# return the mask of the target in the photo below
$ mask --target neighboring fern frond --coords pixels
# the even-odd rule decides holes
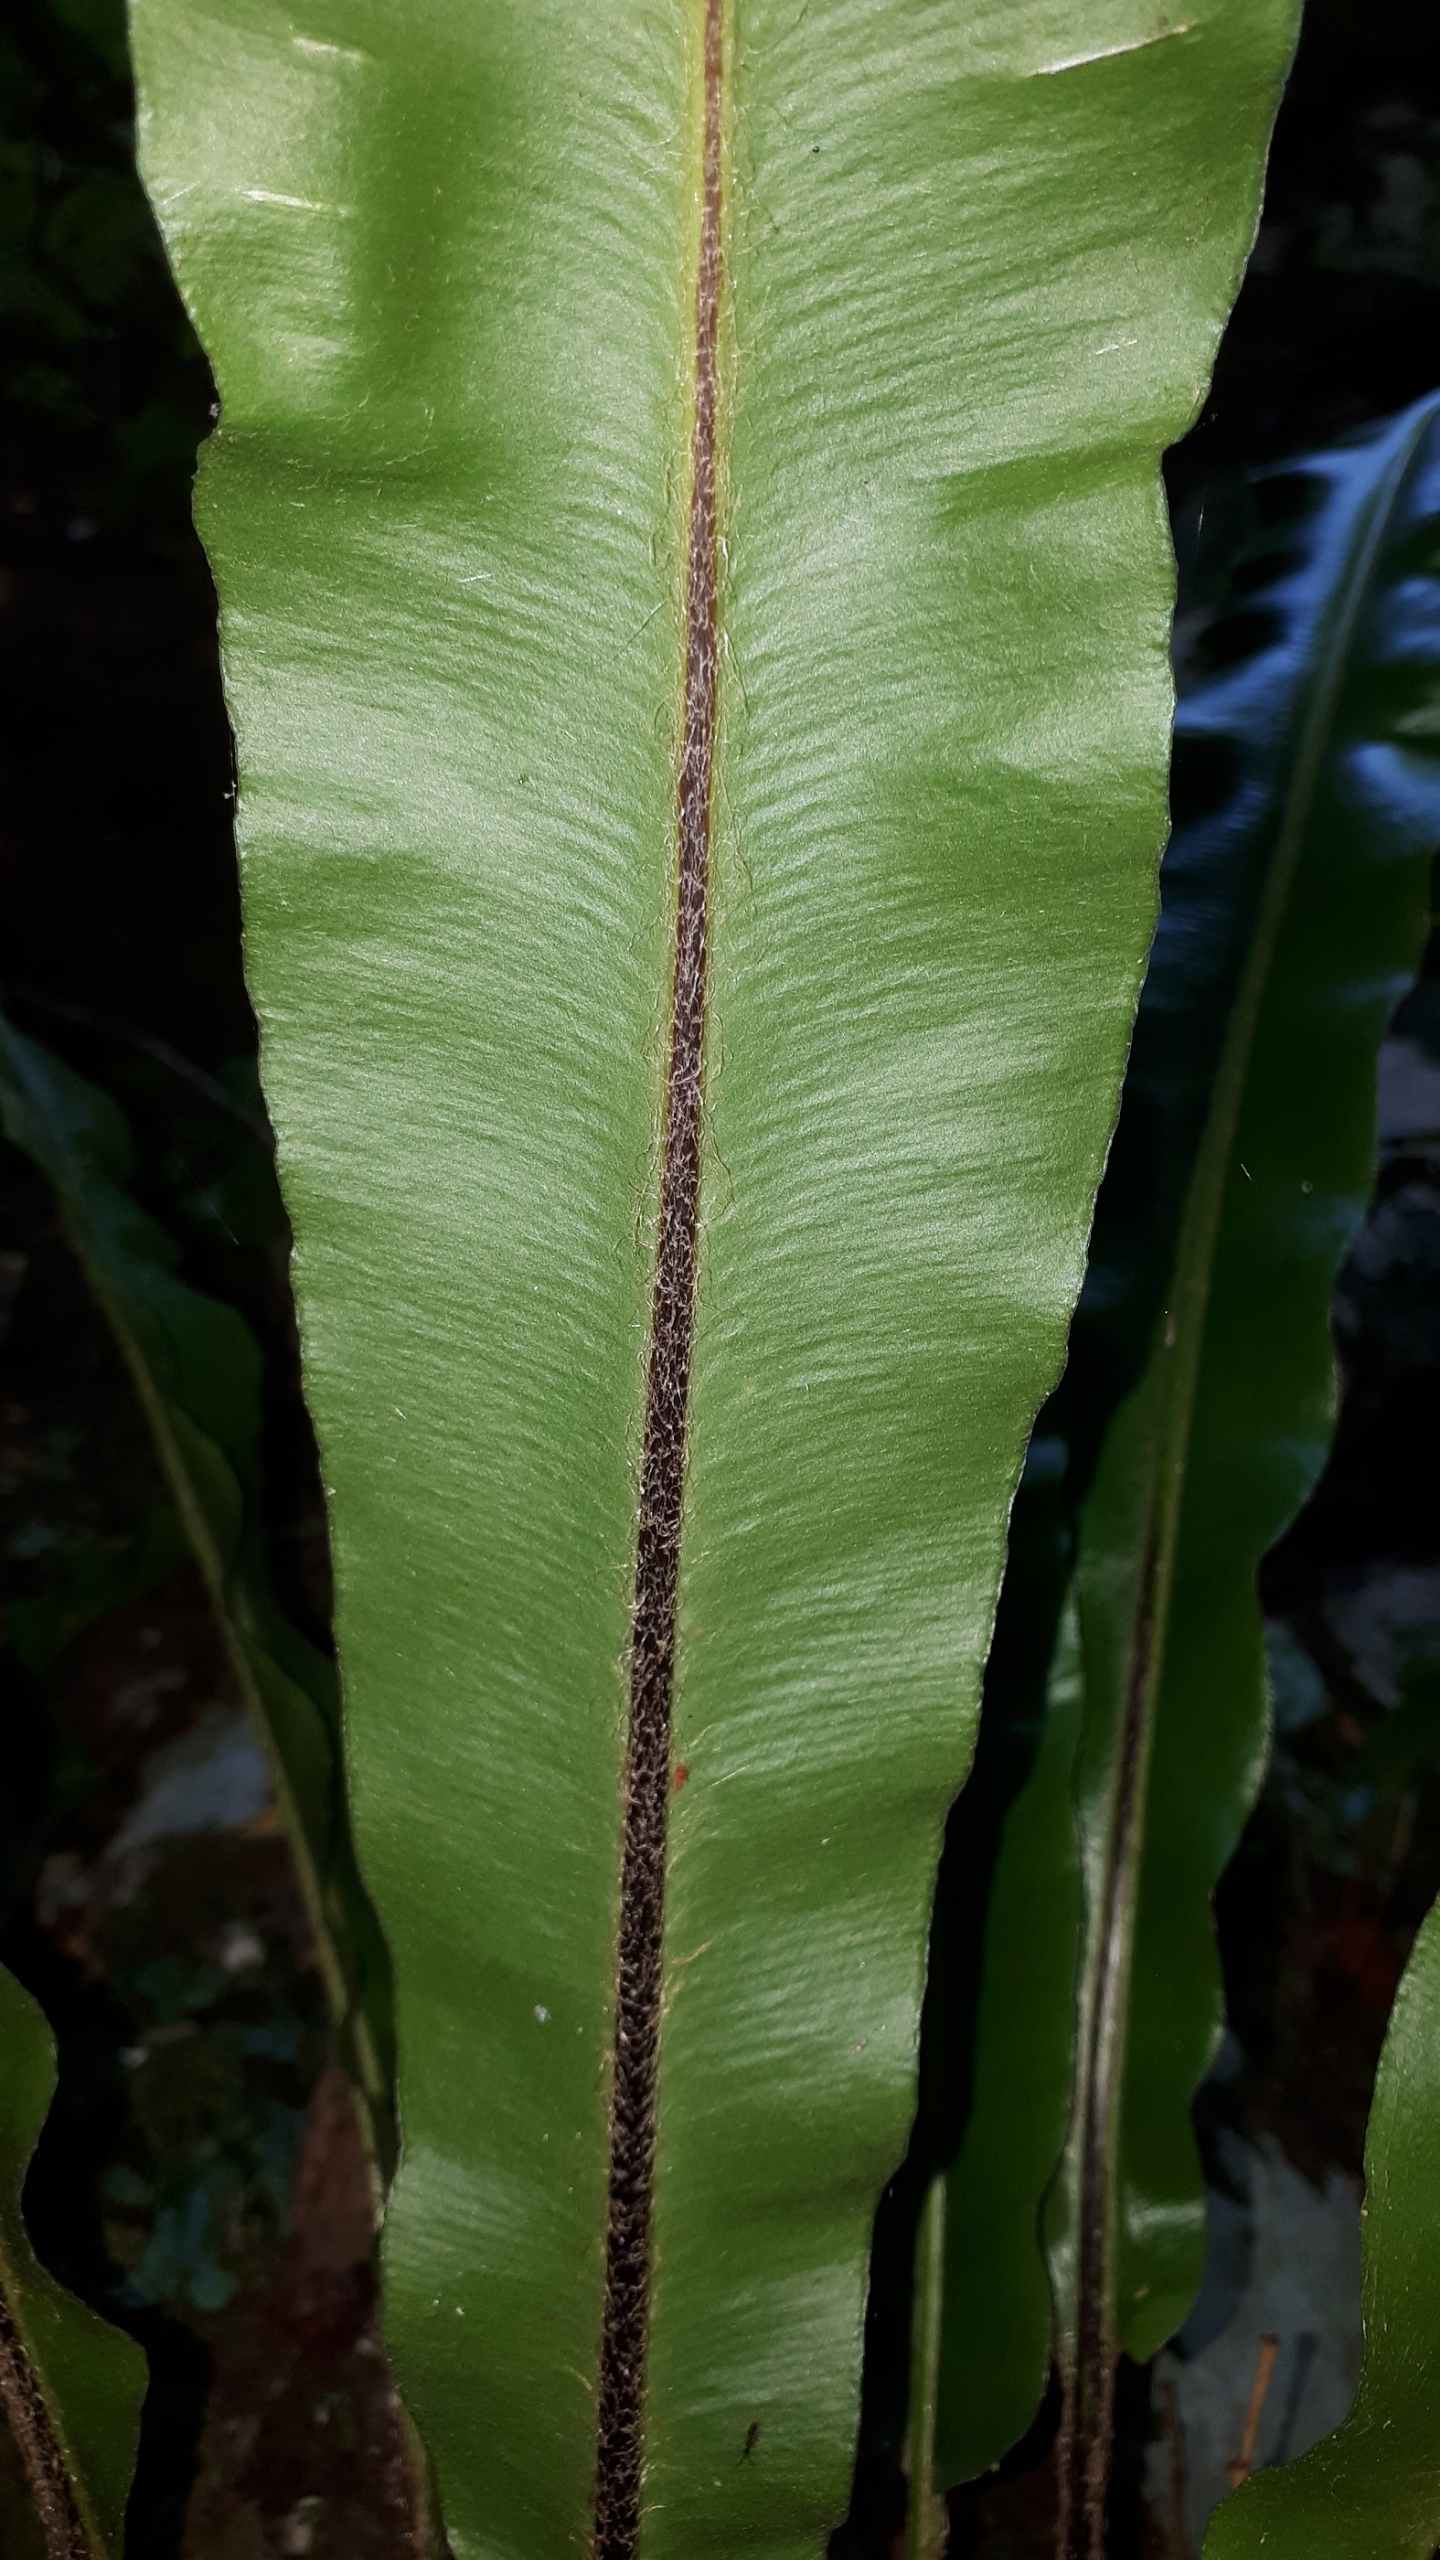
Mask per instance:
[[[1213,808],[1176,834],[1066,1380],[1046,1424],[1067,1442],[1083,1664],[1076,1797],[1087,1889],[1071,2133],[1047,2217],[1065,2410],[1061,2451],[1067,2548],[1092,2560],[1102,2551],[1116,2357],[1148,2358],[1185,2319],[1201,2275],[1205,2207],[1189,2112],[1221,2024],[1209,1900],[1252,1802],[1268,1746],[1258,1564],[1313,1487],[1329,1443],[1335,1404],[1330,1291],[1374,1174],[1374,1062],[1383,1030],[1423,947],[1430,857],[1440,833],[1440,759],[1433,708],[1440,669],[1440,401],[1430,400],[1350,443],[1255,475],[1265,528],[1245,562],[1244,607],[1213,636],[1224,669],[1190,688],[1178,714],[1176,756],[1211,775]],[[967,2472],[1006,2450],[965,2430],[974,2344],[958,2265],[938,2435],[965,2443]],[[990,2209],[1023,2218],[1040,2209],[1034,2163],[1017,2147],[1009,2173],[1026,2187]],[[1035,1927],[1073,1945],[1065,1896],[1035,1906]],[[980,2210],[962,2154],[950,2203],[952,2220]],[[1038,2373],[1044,2339],[1034,2320],[1007,2353]]]

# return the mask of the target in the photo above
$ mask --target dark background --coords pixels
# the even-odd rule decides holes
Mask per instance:
[[[40,1176],[8,1154],[0,1178],[0,1551],[21,1634],[8,1674],[0,1861],[0,1952],[43,1997],[61,2035],[61,2091],[27,2191],[34,2230],[56,2269],[151,2347],[155,2369],[131,2524],[145,2560],[395,2555],[409,2539],[393,2402],[376,2338],[365,2177],[262,1759],[218,1654],[193,1569],[164,1531],[167,1497],[114,1345],[93,1311]],[[135,1194],[171,1236],[185,1278],[240,1310],[265,1355],[262,1487],[256,1526],[273,1592],[292,1625],[327,1647],[330,1584],[323,1509],[296,1366],[287,1248],[241,970],[229,745],[216,656],[214,597],[188,514],[194,455],[214,416],[212,385],[173,292],[133,170],[121,0],[10,0],[0,41],[0,322],[8,355],[0,448],[0,995],[13,1020],[118,1099],[136,1138]],[[1184,2508],[1230,2451],[1206,2437],[1201,2330],[1242,2302],[1248,2187],[1234,2145],[1272,2172],[1301,2250],[1335,2269],[1315,2316],[1311,2426],[1358,2335],[1357,2185],[1370,2078],[1401,1963],[1440,1872],[1434,1700],[1440,1690],[1440,1526],[1431,1494],[1440,1376],[1440,986],[1433,971],[1409,1001],[1387,1055],[1376,1200],[1337,1302],[1346,1394],[1332,1465],[1265,1575],[1281,1663],[1277,1758],[1220,1905],[1233,2031],[1202,2112],[1216,2193],[1217,2283],[1192,2349],[1129,2388],[1116,2551],[1186,2552]],[[1402,0],[1313,0],[1275,142],[1262,231],[1202,420],[1168,465],[1182,579],[1177,651],[1183,676],[1241,537],[1246,466],[1328,440],[1433,388],[1440,375],[1440,24]],[[954,2548],[999,2560],[1045,2549],[1045,2420],[1000,2479],[956,2501]],[[4,2553],[30,2560],[12,2472],[0,2462]],[[1376,1777],[1371,1737],[1399,1706],[1413,1740]]]

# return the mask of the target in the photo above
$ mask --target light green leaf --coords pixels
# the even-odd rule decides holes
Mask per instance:
[[[814,2552],[845,2504],[870,2221],[909,2115],[927,1907],[942,1814],[966,1767],[1010,1497],[1032,1413],[1058,1366],[1150,921],[1164,798],[1170,569],[1157,457],[1194,408],[1255,212],[1261,152],[1294,13],[1289,0],[1096,0],[1080,36],[1066,0],[604,0],[405,0],[135,0],[145,173],[224,403],[198,503],[221,594],[252,976],[290,1209],[309,1383],[332,1491],[357,1826],[395,1956],[405,2151],[387,2237],[389,2338],[436,2462],[456,2553],[547,2560],[595,2539],[601,2557]]]
[[[7,2425],[17,2449],[45,2560],[119,2560],[144,2384],[144,2361],[138,2349],[55,2281],[36,2259],[25,2228],[21,2199],[26,2168],[50,2103],[54,2080],[53,2042],[39,2008],[9,1973],[0,1967],[0,2425]]]
[[[1074,2549],[1100,2554],[1116,2353],[1147,2359],[1182,2322],[1199,2286],[1204,2202],[1188,2108],[1220,2032],[1220,1990],[1208,1906],[1258,1785],[1268,1737],[1257,1567],[1319,1474],[1332,1426],[1335,1375],[1327,1321],[1335,1270],[1364,1206],[1374,1163],[1374,1056],[1421,946],[1440,801],[1433,704],[1440,649],[1440,401],[1429,400],[1350,446],[1269,473],[1273,521],[1247,578],[1238,660],[1183,707],[1180,752],[1230,742],[1237,772],[1222,809],[1177,842],[1087,1294],[1109,1347],[1143,1344],[1154,1272],[1165,1273],[1140,1377],[1110,1424],[1082,1516],[1079,1577],[1086,1701],[1076,1780],[1089,1905],[1071,2139],[1050,2220],[1067,2409],[1063,2456]],[[1177,1163],[1189,1176],[1173,1245],[1164,1246]]]

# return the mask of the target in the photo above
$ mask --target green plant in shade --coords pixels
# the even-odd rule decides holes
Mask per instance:
[[[49,2104],[54,2077],[52,2040],[41,2012],[8,1972],[0,1970],[0,2273],[0,2413],[15,2445],[25,2498],[35,2523],[35,2548],[48,2560],[107,2560],[121,2550],[125,2506],[137,2437],[144,2375],[141,2351],[51,2279],[34,2254],[23,2220],[21,2196],[25,2167]],[[0,2505],[0,2523],[9,2549],[12,2520]]]
[[[1440,399],[1430,399],[1345,446],[1255,475],[1265,525],[1245,564],[1243,603],[1214,636],[1223,668],[1189,692],[1178,720],[1177,753],[1223,778],[1213,808],[1177,835],[1066,1382],[1045,1443],[1065,1442],[1080,1649],[1073,1783],[1085,1893],[1081,1925],[1053,1848],[1048,1898],[1037,1892],[1032,1840],[1052,1837],[1077,1705],[1070,1651],[997,1861],[978,2108],[949,2182],[950,2267],[936,2418],[939,2477],[948,2484],[993,2462],[1030,2420],[1051,2355],[1051,2310],[1032,2282],[1001,2356],[977,2341],[970,2284],[978,2224],[1031,2232],[1050,2172],[1043,2145],[1073,2075],[1065,2156],[1045,2214],[1062,2391],[1062,2538],[1086,2560],[1102,2555],[1116,2358],[1149,2359],[1185,2320],[1201,2281],[1205,2201],[1188,2111],[1221,2029],[1209,1901],[1255,1795],[1268,1739],[1258,1565],[1318,1478],[1334,1416],[1330,1292],[1373,1176],[1375,1052],[1422,949],[1440,804],[1434,701],[1440,669]],[[1394,2340],[1395,2172],[1409,2166],[1415,2221],[1403,2392],[1390,2408],[1383,2346],[1372,2351],[1362,2406],[1333,2473],[1319,2454],[1301,2477],[1361,2495],[1348,2463],[1358,2436],[1410,2414],[1417,2471],[1365,2472],[1367,2551],[1426,2552],[1440,2531],[1440,2507],[1418,2479],[1422,2411],[1437,2419],[1425,2217],[1419,2214],[1426,1940],[1417,1954],[1381,2077],[1369,2152],[1372,2193],[1390,2204],[1368,2282]],[[1010,2047],[1025,2041],[1039,2140],[1004,2150]],[[1215,2530],[1226,2557],[1250,2550],[1243,2518],[1280,2516],[1289,2493],[1275,2483]],[[1013,1978],[1063,1985],[1079,1956],[1079,2004],[1017,2005]],[[1029,1900],[1023,1955],[1004,1915]]]
[[[172,1242],[131,1197],[129,1132],[112,1101],[0,1017],[0,1132],[51,1184],[65,1235],[118,1350],[157,1461],[164,1495],[123,1557],[78,1558],[69,1576],[55,1575],[46,1601],[16,1607],[9,1630],[21,1668],[37,1678],[104,1609],[160,1583],[182,1558],[194,1569],[234,1693],[271,1749],[272,1780],[338,2041],[355,2087],[378,2173],[391,2148],[386,1980],[377,1937],[347,1850],[333,1675],[274,1611],[256,1538],[261,1402],[260,1354],[239,1316],[181,1279]],[[24,2233],[20,2190],[53,2083],[52,2039],[39,2009],[8,1973],[0,1970],[0,2031],[5,2059],[0,2120],[0,2396],[32,2495],[46,2560],[95,2560],[118,2553],[139,2413],[142,2357],[42,2270]]]
[[[1440,2491],[1433,2452],[1440,2409],[1440,2140],[1440,1909],[1433,1909],[1422,1927],[1399,1991],[1381,2059],[1366,2145],[1364,2356],[1355,2406],[1345,2424],[1297,2462],[1260,2475],[1220,2509],[1205,2542],[1206,2560],[1397,2560],[1430,2560],[1440,2536]]]
[[[46,1176],[56,1196],[66,1237],[119,1350],[161,1467],[171,1512],[150,1531],[185,1551],[199,1572],[234,1687],[271,1750],[273,1777],[321,1970],[366,2110],[378,2162],[389,2155],[389,2002],[380,1945],[349,1856],[338,1756],[338,1706],[333,1671],[283,1620],[271,1599],[256,1536],[261,1424],[261,1364],[257,1345],[236,1310],[200,1293],[179,1276],[173,1243],[130,1195],[130,1136],[113,1101],[0,1017],[0,1131]],[[43,1615],[19,1622],[20,1656],[38,1665],[70,1629]]]

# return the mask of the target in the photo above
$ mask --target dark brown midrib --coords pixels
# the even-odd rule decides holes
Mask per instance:
[[[712,774],[717,664],[717,352],[722,274],[723,0],[705,0],[703,160],[695,312],[695,395],[687,556],[683,701],[676,804],[676,908],[674,976],[632,1617],[613,2073],[605,2299],[598,2377],[594,2560],[633,2560],[638,2540],[643,2464],[643,2403],[648,2336],[656,2090],[662,1985],[664,1862],[671,1775],[671,1721],[680,1540],[695,1293],[707,976]]]
[[[93,2560],[92,2545],[77,2506],[64,2459],[37,2376],[27,2356],[4,2295],[0,2293],[0,2410],[16,2445],[34,2511],[41,2527],[46,2560]]]
[[[1140,1600],[1127,1689],[1100,1910],[1095,1921],[1101,1964],[1085,2027],[1076,2274],[1076,2337],[1074,2370],[1068,2381],[1060,2443],[1060,2511],[1056,2546],[1061,2560],[1105,2560],[1106,2522],[1114,2412],[1116,2351],[1112,2297],[1115,2069],[1123,2034],[1125,1985],[1105,1963],[1105,1952],[1115,1947],[1123,1895],[1133,1888],[1132,1865],[1142,1815],[1161,1556],[1158,1525],[1153,1516],[1147,1526],[1140,1580]]]

